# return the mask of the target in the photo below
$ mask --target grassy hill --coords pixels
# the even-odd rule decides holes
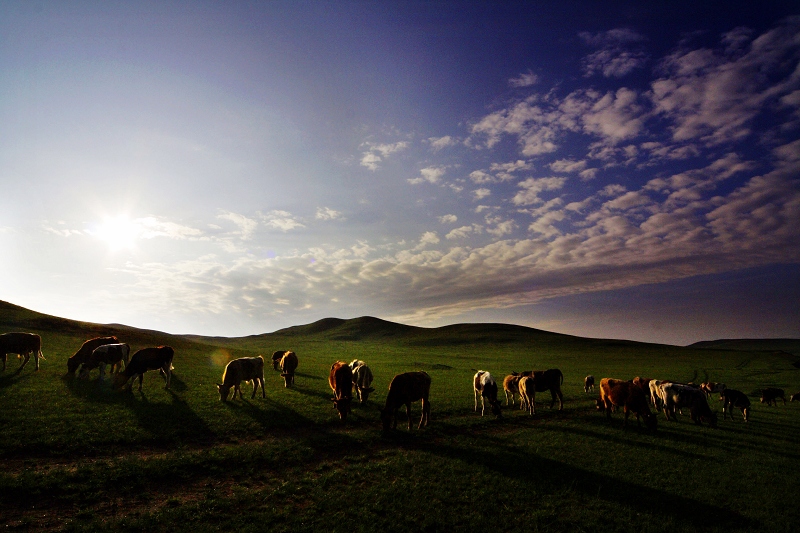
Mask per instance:
[[[112,324],[104,325],[70,321],[0,302],[0,331],[30,331],[42,335],[45,358],[38,373],[30,365],[17,375],[15,358],[0,376],[0,499],[4,503],[0,523],[10,529],[64,531],[190,531],[233,530],[316,531],[321,529],[403,531],[473,530],[478,523],[505,531],[659,531],[681,529],[704,531],[795,531],[800,525],[800,512],[793,503],[800,497],[800,403],[767,407],[758,403],[757,390],[776,385],[792,393],[800,389],[797,341],[763,341],[683,347],[575,337],[504,324],[462,324],[436,328],[415,328],[368,317],[346,320],[331,318],[266,334],[235,338],[176,335]],[[621,411],[608,420],[594,410],[595,393],[585,394],[582,384],[586,374],[627,379],[637,376],[701,381],[707,377],[746,392],[754,403],[751,422],[721,420],[717,429],[695,426],[687,418],[668,423],[661,416],[656,434],[638,428],[634,420],[623,430]],[[88,338],[111,333],[136,349],[165,343],[175,347],[173,386],[168,391],[157,372],[145,376],[143,392],[117,393],[106,381],[65,379],[66,360]],[[549,410],[550,394],[538,393],[536,417],[504,405],[503,420],[474,413],[471,380],[476,368],[491,371],[499,381],[512,370],[554,367],[564,371],[564,411]],[[244,385],[245,399],[221,403],[215,387],[227,362],[235,357],[271,354],[276,349],[293,349],[301,359],[295,387],[287,389],[272,368],[265,370],[266,398],[252,398]],[[407,432],[404,412],[396,432],[382,433],[378,419],[392,375],[409,370],[426,370],[432,377],[430,426]],[[333,360],[365,359],[375,373],[375,392],[367,404],[357,406],[343,425],[331,406],[327,374]],[[421,411],[415,403],[411,414],[415,427]]]

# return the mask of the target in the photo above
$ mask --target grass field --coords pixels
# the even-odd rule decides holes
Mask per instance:
[[[511,326],[479,324],[433,329],[410,328],[372,319],[328,320],[267,335],[233,339],[175,336],[117,326],[101,326],[57,319],[5,304],[0,305],[0,332],[27,331],[42,335],[45,358],[38,374],[31,363],[17,375],[15,357],[0,378],[0,525],[10,531],[448,531],[737,531],[792,532],[800,530],[800,402],[770,407],[758,404],[757,389],[776,385],[790,394],[800,390],[800,340],[714,343],[687,348],[571,337]],[[754,404],[750,423],[721,421],[717,429],[694,425],[686,415],[668,424],[661,415],[657,433],[622,424],[622,412],[608,421],[594,410],[594,394],[583,393],[583,376],[629,378],[638,375],[661,379],[722,381],[749,394]],[[136,349],[162,344],[175,347],[175,371],[171,391],[155,371],[146,375],[143,392],[119,393],[106,381],[65,379],[66,360],[87,338],[113,333]],[[501,420],[474,413],[471,378],[477,368],[490,371],[499,380],[513,370],[560,368],[564,374],[565,408],[560,412],[548,409],[549,399],[537,406],[537,417],[509,407]],[[300,360],[295,387],[288,389],[269,365],[265,375],[267,398],[237,400],[222,404],[216,391],[224,366],[232,358],[272,353],[276,349],[294,349]],[[396,431],[383,434],[378,416],[392,375],[409,370],[426,370],[432,377],[430,425],[419,432],[420,405],[413,405],[414,430],[406,432],[404,413]],[[330,401],[327,374],[332,361],[364,359],[374,371],[376,392],[342,425]]]

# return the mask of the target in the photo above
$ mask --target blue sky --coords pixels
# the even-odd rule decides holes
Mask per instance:
[[[423,327],[468,322],[508,322],[572,334],[681,344],[725,337],[800,337],[800,6],[793,2],[731,2],[721,11],[713,3],[569,2],[12,2],[0,0],[0,242],[6,253],[0,267],[0,299],[59,316],[98,322],[116,322],[171,332],[233,336],[261,333],[329,317],[374,316]]]

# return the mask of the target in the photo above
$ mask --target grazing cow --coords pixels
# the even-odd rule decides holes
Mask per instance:
[[[512,375],[516,375],[522,377],[532,376],[535,381],[535,392],[542,392],[550,390],[551,394],[551,400],[550,409],[552,409],[557,398],[559,401],[559,411],[563,410],[563,395],[561,389],[563,382],[563,373],[558,369],[550,369],[543,371],[526,371],[519,373],[512,372]]]
[[[587,394],[590,390],[594,392],[595,383],[595,379],[593,375],[589,375],[585,377],[584,384],[584,389]]]
[[[783,400],[785,406],[786,401],[783,389],[769,387],[762,390],[760,400],[761,403],[765,403],[768,405],[773,405],[777,406],[777,399],[779,398]]]
[[[535,379],[531,376],[523,376],[518,379],[519,394],[520,394],[521,409],[527,409],[531,416],[535,415]]]
[[[273,352],[272,357],[272,361],[274,370],[279,371],[280,369],[280,362],[282,358],[282,357],[288,352],[284,350],[281,350]]]
[[[701,421],[704,420],[712,427],[716,427],[717,423],[717,414],[711,411],[704,392],[698,388],[683,384],[673,383],[663,383],[660,387],[660,397],[664,404],[664,410],[667,420],[671,419],[677,421],[675,410],[687,407],[690,409],[690,415],[695,424],[701,425]]]
[[[720,393],[727,388],[724,383],[712,382],[705,381],[707,382],[701,382],[700,389],[704,391],[707,397],[709,397],[714,393]]]
[[[480,370],[473,376],[473,382],[475,405],[474,411],[477,411],[478,398],[480,397],[482,406],[481,414],[483,417],[485,410],[485,401],[488,400],[493,414],[499,418],[502,418],[502,414],[500,402],[497,398],[498,391],[498,387],[496,382],[489,372]]]
[[[250,399],[254,399],[260,384],[262,392],[262,397],[266,398],[263,375],[264,371],[264,361],[261,355],[254,357],[245,357],[232,360],[226,366],[222,378],[222,383],[217,385],[221,401],[226,402],[228,398],[231,388],[233,388],[233,399],[235,400],[237,391],[240,399],[243,399],[240,386],[241,382],[253,381],[253,391]]]
[[[800,392],[793,394],[790,398],[790,402],[797,401],[795,400],[800,401]]]
[[[98,337],[85,341],[77,352],[70,357],[67,362],[68,374],[73,375],[78,370],[79,366],[85,363],[94,350],[100,346],[110,344],[116,344],[120,341],[114,336],[110,336],[108,337]]]
[[[165,380],[165,389],[170,389],[171,373],[173,369],[172,363],[174,356],[174,351],[172,347],[166,346],[160,346],[141,349],[132,356],[124,371],[115,375],[114,380],[114,387],[120,389],[127,384],[128,386],[128,391],[131,391],[133,382],[138,376],[139,384],[138,390],[142,391],[143,375],[149,370],[159,370]]]
[[[598,409],[606,412],[607,418],[611,419],[611,413],[614,406],[622,406],[624,413],[624,427],[627,423],[631,411],[636,415],[638,425],[642,426],[640,418],[644,419],[645,427],[650,430],[657,430],[657,416],[650,411],[648,399],[641,386],[634,385],[633,381],[626,381],[610,378],[602,378],[600,382],[600,400],[598,400]]]
[[[355,359],[349,365],[353,374],[353,384],[360,403],[366,403],[370,393],[376,390],[371,385],[373,379],[373,375],[371,370],[364,361]]]
[[[507,405],[515,405],[515,394],[519,395],[520,393],[519,386],[520,376],[516,375],[509,375],[504,378],[503,382],[503,386],[507,402]],[[520,407],[522,409],[522,403]]]
[[[411,420],[410,415],[411,403],[421,400],[422,414],[418,429],[428,425],[430,413],[430,407],[429,394],[431,382],[430,376],[425,371],[416,371],[396,375],[391,381],[384,409],[381,410],[381,419],[384,431],[397,428],[397,411],[401,405],[405,405],[408,419],[408,429],[411,430]]]
[[[733,389],[729,389],[725,388],[720,393],[720,399],[723,403],[723,419],[726,419],[727,414],[730,414],[732,420],[734,419],[732,411],[733,408],[739,408],[741,411],[745,422],[747,422],[749,418],[750,407],[751,403],[748,397],[743,392]]]
[[[98,380],[102,380],[105,370],[105,364],[111,365],[110,373],[114,375],[116,366],[116,372],[122,371],[122,364],[128,365],[130,353],[130,345],[123,343],[116,344],[105,344],[97,347],[90,355],[83,364],[79,373],[79,377],[83,379],[88,378],[90,371],[96,368],[100,367],[100,372]]]
[[[286,351],[282,357],[280,363],[281,375],[285,381],[285,387],[287,388],[294,383],[294,379],[295,371],[298,365],[298,359],[296,355],[293,351]]]
[[[665,383],[671,383],[671,380],[659,380],[651,379],[648,384],[649,390],[649,394],[653,405],[657,412],[663,409],[663,402],[661,398],[661,391],[660,386]]]
[[[329,384],[335,396],[332,399],[335,409],[337,410],[341,420],[345,422],[347,415],[351,409],[353,380],[352,371],[350,367],[344,361],[337,361],[331,367],[329,377]]]
[[[10,332],[0,335],[0,356],[2,357],[3,371],[6,371],[7,354],[13,353],[23,357],[23,361],[16,371],[16,373],[20,373],[30,359],[30,355],[34,354],[36,371],[39,371],[39,358],[44,359],[41,349],[41,339],[39,335],[30,333],[18,332]]]

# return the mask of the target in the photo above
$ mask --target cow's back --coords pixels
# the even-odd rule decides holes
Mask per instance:
[[[389,386],[389,392],[387,396],[387,403],[391,402],[400,404],[408,402],[414,402],[419,400],[428,398],[431,382],[430,376],[426,372],[420,371],[415,372],[409,372],[396,375],[392,380]]]

